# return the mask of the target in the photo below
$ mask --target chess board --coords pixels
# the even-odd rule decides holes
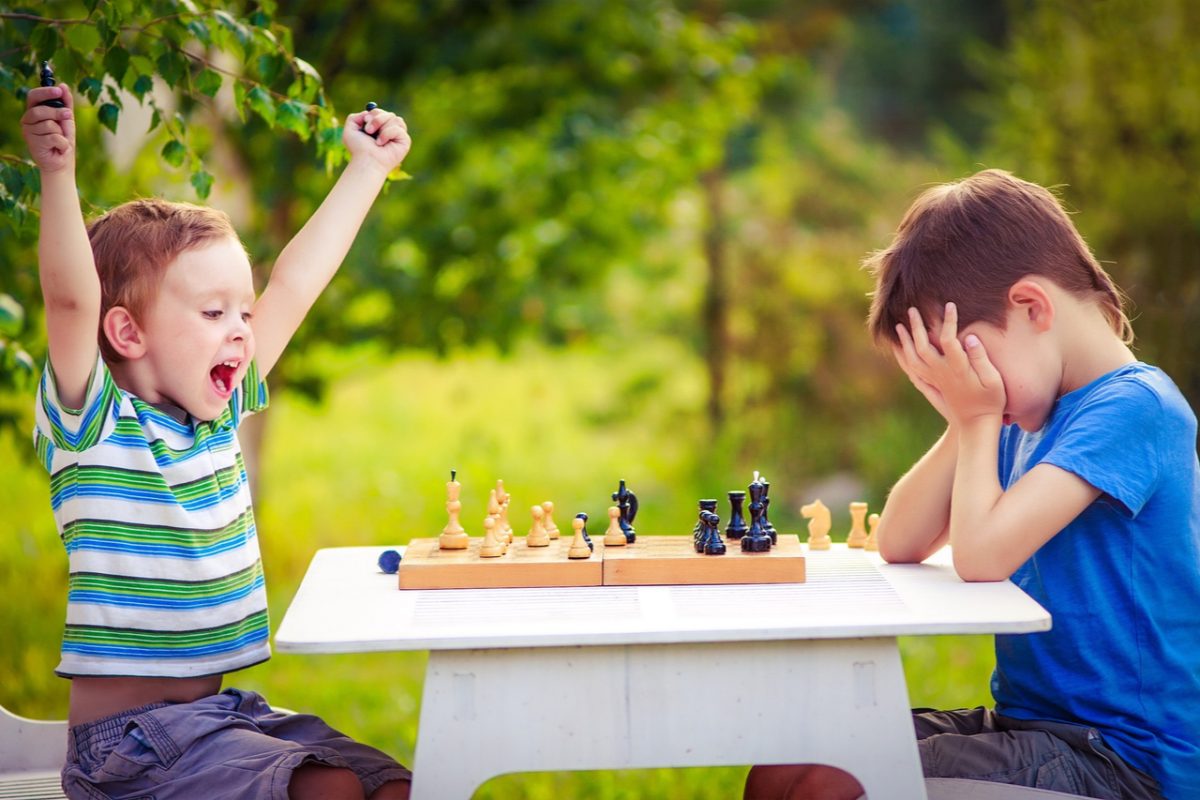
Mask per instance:
[[[512,542],[504,555],[490,559],[478,556],[482,538],[472,538],[466,550],[440,550],[437,538],[412,539],[398,569],[399,589],[499,588],[622,585],[663,585],[800,583],[805,581],[805,553],[797,535],[778,534],[778,543],[766,553],[742,553],[738,541],[727,541],[727,554],[718,556],[695,553],[692,535],[639,536],[632,545],[605,547],[601,537],[593,537],[595,550],[588,559],[569,559],[566,554],[571,542],[570,536],[552,540],[549,547],[530,548],[520,536]]]

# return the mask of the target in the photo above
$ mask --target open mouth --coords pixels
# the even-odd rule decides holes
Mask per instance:
[[[214,386],[220,394],[226,395],[232,392],[233,384],[233,379],[240,362],[235,360],[228,360],[215,365],[210,371],[210,378]]]

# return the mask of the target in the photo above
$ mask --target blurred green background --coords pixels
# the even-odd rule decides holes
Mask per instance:
[[[756,468],[771,480],[775,524],[799,532],[799,505],[819,496],[834,510],[835,534],[846,535],[850,499],[881,507],[888,488],[941,431],[938,418],[864,333],[870,278],[857,265],[886,243],[908,204],[925,186],[996,166],[1056,188],[1084,235],[1130,297],[1140,356],[1167,369],[1195,406],[1200,397],[1200,135],[1200,9],[1185,0],[1013,3],[591,0],[577,3],[372,0],[238,3],[53,0],[0,7],[0,176],[0,633],[0,705],[37,718],[65,716],[67,683],[53,675],[64,613],[65,560],[49,509],[47,478],[31,459],[32,394],[45,350],[36,267],[38,182],[16,125],[38,61],[47,58],[79,96],[79,187],[89,216],[138,194],[208,202],[231,213],[264,281],[274,256],[325,194],[341,161],[337,125],[369,99],[405,116],[415,143],[401,175],[378,201],[345,264],[271,376],[272,406],[242,438],[256,482],[257,519],[275,623],[281,618],[316,547],[394,544],[441,530],[448,469],[459,469],[466,522],[484,517],[487,487],[502,477],[515,498],[601,514],[621,477],[640,495],[639,530],[690,530],[696,499],[745,485]],[[230,679],[287,707],[314,711],[355,736],[411,761],[425,658],[422,653],[322,657],[280,656]],[[506,776],[487,783],[476,797],[738,797],[745,768]],[[939,637],[901,641],[913,704],[950,707],[989,702],[990,637]]]

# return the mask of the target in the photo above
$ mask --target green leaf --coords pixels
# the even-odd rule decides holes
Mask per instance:
[[[209,68],[206,68],[197,75],[195,82],[196,88],[201,92],[210,97],[214,97],[222,84],[222,79],[220,74]]]
[[[130,55],[126,49],[119,47],[112,47],[105,53],[104,60],[104,67],[115,79],[118,83],[122,81],[130,63]]]
[[[77,87],[78,91],[89,99],[93,104],[98,101],[103,88],[103,84],[99,79],[89,76],[80,81]]]
[[[162,120],[159,108],[155,105],[151,118],[147,131],[147,132],[151,132],[161,124]]]
[[[235,36],[244,53],[250,41],[250,34],[244,25],[226,11],[218,9],[212,12],[223,27],[232,32]]]
[[[245,123],[246,117],[245,111],[246,101],[246,91],[245,84],[240,81],[235,81],[233,86],[234,90],[235,107],[241,121]]]
[[[315,68],[309,63],[301,58],[297,57],[292,60],[297,71],[313,80],[319,84],[322,83],[322,78]]]
[[[30,41],[37,61],[52,60],[59,45],[59,39],[56,27],[49,25],[39,25],[34,31]]]
[[[247,96],[250,107],[264,119],[269,125],[273,127],[275,123],[276,113],[274,102],[267,91],[262,86],[256,86],[250,90]]]
[[[5,293],[0,293],[0,334],[10,338],[19,335],[24,325],[25,314],[21,305],[11,296]]]
[[[153,87],[153,80],[148,74],[141,74],[136,79],[131,90],[137,97],[140,101]]]
[[[166,162],[175,167],[181,167],[187,154],[187,150],[184,144],[175,139],[170,139],[164,146],[161,151],[161,155]]]
[[[115,134],[119,115],[119,109],[114,103],[105,103],[98,109],[98,116],[101,124]]]
[[[95,25],[89,24],[75,24],[66,27],[65,37],[68,44],[85,56],[89,55],[100,45],[101,36]]]
[[[212,44],[213,39],[207,23],[201,19],[193,19],[188,23],[187,28],[199,42],[207,46]]]
[[[271,54],[259,56],[257,63],[257,67],[263,83],[268,85],[273,84],[280,74],[283,68],[285,63],[283,58],[277,55]]]
[[[279,126],[300,136],[302,140],[307,141],[311,133],[306,107],[292,100],[288,100],[279,105],[277,118]]]
[[[205,169],[200,169],[192,173],[191,182],[198,195],[201,199],[205,199],[209,196],[213,182],[213,178]]]
[[[174,87],[179,83],[186,71],[186,60],[177,52],[168,50],[160,55],[156,62],[158,73],[166,82],[169,86]]]

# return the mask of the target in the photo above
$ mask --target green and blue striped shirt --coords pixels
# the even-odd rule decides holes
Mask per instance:
[[[267,599],[248,482],[236,430],[244,417],[267,406],[267,392],[254,363],[221,415],[209,423],[188,417],[185,422],[117,387],[104,361],[98,358],[82,409],[66,409],[61,403],[48,365],[38,390],[34,443],[39,459],[50,474],[51,505],[69,560],[69,592],[61,661],[56,671],[63,676],[197,677],[241,669],[269,658]]]

